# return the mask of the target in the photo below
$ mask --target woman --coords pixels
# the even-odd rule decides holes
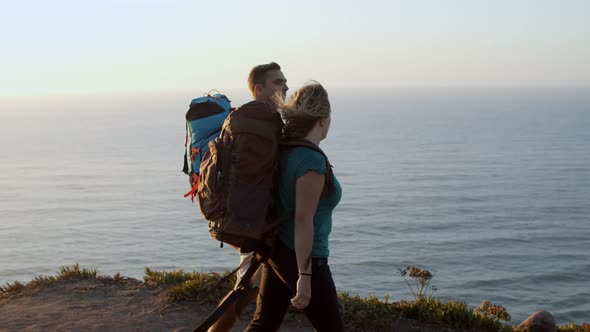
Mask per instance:
[[[283,131],[286,142],[301,142],[290,145],[286,144],[281,155],[281,170],[279,186],[280,203],[279,210],[283,225],[279,238],[263,268],[263,273],[255,315],[246,331],[275,331],[279,329],[289,304],[300,310],[304,310],[316,331],[342,331],[343,327],[335,287],[327,261],[329,254],[328,239],[332,226],[332,212],[340,200],[342,192],[340,185],[332,173],[327,159],[319,148],[319,143],[326,138],[331,122],[331,110],[327,92],[318,82],[312,82],[297,90],[285,105],[281,105],[281,111],[285,124]],[[308,146],[293,146],[302,144]]]

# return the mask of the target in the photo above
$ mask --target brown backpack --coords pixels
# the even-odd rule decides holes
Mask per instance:
[[[210,142],[200,166],[197,194],[202,214],[209,222],[209,231],[212,237],[220,242],[229,244],[240,249],[244,252],[259,249],[266,239],[266,235],[274,230],[272,211],[279,158],[279,142],[283,123],[277,109],[266,103],[253,101],[233,110],[224,122],[220,135]]]

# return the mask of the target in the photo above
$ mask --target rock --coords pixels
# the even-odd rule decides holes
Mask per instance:
[[[557,326],[553,317],[549,312],[545,311],[538,311],[532,315],[516,327],[514,328],[514,332],[557,332],[558,330]]]

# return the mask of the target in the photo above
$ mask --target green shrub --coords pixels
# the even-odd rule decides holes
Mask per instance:
[[[25,288],[25,285],[17,281],[16,281],[12,283],[8,283],[4,286],[0,286],[0,298],[6,297],[6,296],[14,294],[20,291],[24,288]]]
[[[146,283],[152,283],[156,285],[166,285],[167,298],[171,301],[186,300],[197,300],[216,303],[228,292],[232,289],[236,279],[235,275],[231,278],[227,278],[228,272],[224,274],[214,273],[202,273],[192,272],[188,273],[181,270],[169,272],[161,271],[156,271],[146,268],[144,279]]]
[[[71,266],[64,266],[60,267],[60,271],[58,273],[58,278],[79,277],[85,279],[94,279],[99,277],[97,269],[91,269],[81,268],[77,263]]]

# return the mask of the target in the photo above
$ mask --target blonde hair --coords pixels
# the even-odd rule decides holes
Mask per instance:
[[[286,138],[302,138],[306,136],[314,126],[318,120],[330,117],[331,109],[328,94],[324,87],[319,83],[311,80],[293,94],[286,103],[281,100],[279,95],[276,95],[273,101],[280,109],[281,115],[285,123],[283,130],[283,136]]]

